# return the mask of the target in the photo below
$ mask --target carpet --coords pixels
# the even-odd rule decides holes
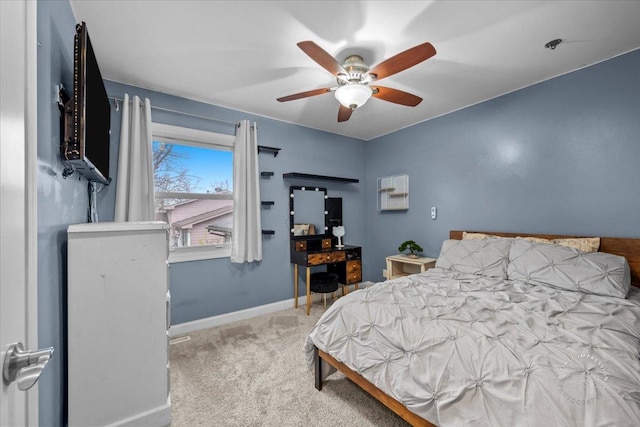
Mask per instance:
[[[338,372],[326,379],[321,392],[314,389],[314,378],[305,361],[304,344],[307,334],[323,312],[322,304],[314,304],[310,316],[305,316],[303,308],[286,310],[174,337],[170,350],[172,421],[172,427],[198,426],[407,426],[408,424]]]

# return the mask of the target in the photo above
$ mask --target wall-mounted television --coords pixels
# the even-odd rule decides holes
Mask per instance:
[[[76,25],[76,33],[74,39],[73,93],[71,98],[63,99],[64,105],[63,115],[64,119],[63,131],[63,139],[61,145],[61,155],[66,170],[62,175],[67,176],[76,171],[82,174],[90,181],[108,185],[111,181],[109,175],[110,121],[111,108],[85,22]]]

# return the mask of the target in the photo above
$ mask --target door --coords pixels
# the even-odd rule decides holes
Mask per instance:
[[[36,90],[36,51],[37,47],[36,2],[28,1],[0,1],[0,237],[0,366],[5,359],[5,355],[11,344],[21,342],[29,349],[37,349],[37,302],[36,249],[37,239],[35,169],[37,159],[36,118],[37,105]],[[0,426],[38,425],[37,387],[33,387],[28,391],[19,391],[16,382],[6,384],[3,377],[0,394]]]

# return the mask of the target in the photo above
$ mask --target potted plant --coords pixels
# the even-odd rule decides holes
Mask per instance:
[[[411,258],[417,258],[418,256],[417,252],[422,252],[423,248],[414,241],[412,240],[407,240],[400,245],[398,249],[402,254],[407,248],[410,252],[410,253],[406,255]]]

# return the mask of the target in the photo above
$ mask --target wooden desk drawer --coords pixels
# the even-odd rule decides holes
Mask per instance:
[[[346,279],[346,284],[350,284],[357,283],[362,281],[362,277],[361,270],[356,270],[358,271],[351,272],[351,271],[347,272]]]
[[[298,251],[306,251],[307,249],[307,241],[303,240],[301,240],[295,242],[295,250]]]
[[[361,272],[361,261],[359,260],[353,260],[351,261],[347,261],[346,268],[347,274],[350,274],[354,273]]]
[[[346,266],[346,284],[359,283],[362,279],[361,260],[350,260],[352,261],[347,261]]]
[[[344,251],[334,251],[332,252],[316,253],[308,255],[307,264],[311,266],[312,265],[319,265],[336,262],[345,261],[346,257]]]

